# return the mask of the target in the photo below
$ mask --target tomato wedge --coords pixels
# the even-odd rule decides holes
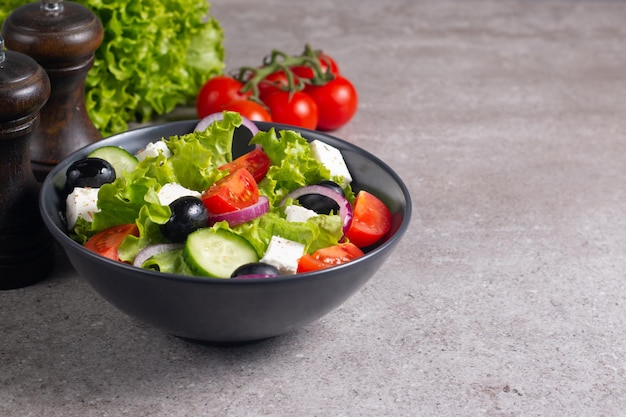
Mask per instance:
[[[222,178],[216,182],[203,192],[201,198],[205,205],[208,211],[214,214],[221,214],[241,209],[249,206],[255,203],[259,200],[259,193],[257,184],[254,178],[246,168],[239,168]]]
[[[387,206],[379,199],[371,193],[361,190],[357,195],[354,204],[352,221],[346,233],[346,237],[353,243],[360,248],[364,248],[375,243],[391,229],[391,213]]]
[[[134,224],[124,224],[111,227],[97,233],[87,240],[84,246],[88,249],[102,256],[116,261],[120,261],[118,251],[118,249],[121,244],[128,235],[139,236],[139,231],[137,225],[133,223]]]
[[[312,254],[305,254],[299,259],[298,264],[297,273],[309,272],[327,268],[349,262],[359,257],[364,255],[362,250],[352,243],[349,242],[319,249]]]
[[[241,156],[230,162],[219,167],[218,169],[233,172],[240,168],[245,168],[250,172],[257,183],[263,179],[267,173],[271,164],[270,160],[266,153],[261,148],[257,148]]]

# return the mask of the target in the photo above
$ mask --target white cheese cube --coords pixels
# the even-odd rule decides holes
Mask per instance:
[[[352,178],[344,159],[340,150],[325,143],[318,140],[313,140],[310,144],[311,150],[315,158],[325,166],[330,172],[332,176],[338,176],[343,178],[343,187],[352,182]]]
[[[291,274],[297,273],[298,259],[303,256],[305,247],[303,244],[283,238],[279,236],[272,236],[266,252],[260,261],[274,266],[278,269],[280,273],[284,275]]]
[[[99,210],[97,206],[98,194],[99,188],[84,187],[75,187],[73,191],[66,197],[66,218],[69,230],[73,229],[76,224],[77,219],[80,218],[92,223],[94,214]]]
[[[177,199],[184,196],[189,196],[200,197],[201,193],[194,190],[188,189],[177,183],[168,183],[163,185],[157,194],[160,204],[165,206],[168,205]]]
[[[168,158],[171,156],[171,152],[164,141],[160,140],[162,141],[152,142],[148,143],[145,148],[136,153],[136,158],[137,156],[138,161],[141,161],[148,157],[155,157],[162,153]]]
[[[301,206],[295,205],[290,205],[285,208],[285,212],[287,221],[292,222],[306,222],[309,218],[317,216],[319,214],[314,211]]]

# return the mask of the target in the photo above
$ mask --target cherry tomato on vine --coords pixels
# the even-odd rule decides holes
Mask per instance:
[[[251,92],[241,93],[242,83],[229,76],[223,75],[218,75],[208,80],[201,88],[197,96],[196,103],[196,108],[198,116],[202,118],[210,114],[223,111],[226,104],[238,100],[244,100],[251,95]]]
[[[353,117],[356,112],[358,103],[358,96],[355,87],[347,78],[337,75],[334,79],[321,86],[308,85],[304,91],[308,95],[315,101],[318,109],[318,123],[316,127],[318,130],[327,131],[335,130],[343,126]]]
[[[263,102],[265,97],[272,93],[276,91],[284,91],[289,89],[289,79],[287,75],[284,70],[279,70],[270,74],[258,83],[259,97]],[[293,83],[297,86],[301,86],[303,89],[302,81],[298,77],[294,75],[293,79]]]
[[[271,122],[272,120],[270,113],[260,104],[256,102],[246,99],[240,100],[235,100],[231,102],[224,105],[221,110],[227,110],[237,112],[243,116],[249,119],[254,121],[258,121]]]
[[[323,52],[319,52],[317,56],[319,62],[323,73],[326,73],[330,68],[330,73],[335,76],[340,75],[340,71],[338,66],[335,60],[329,55]],[[305,65],[292,67],[292,70],[297,76],[308,79],[313,78],[314,72],[312,68]]]
[[[302,127],[308,129],[315,129],[318,122],[318,109],[316,103],[309,95],[299,91],[292,92],[280,91],[276,91],[265,97],[264,101],[265,105],[269,107],[274,122],[279,123]]]
[[[263,101],[263,97],[275,91],[288,87],[288,80],[287,76],[284,71],[280,70],[270,74],[264,78],[258,83],[259,97]]]

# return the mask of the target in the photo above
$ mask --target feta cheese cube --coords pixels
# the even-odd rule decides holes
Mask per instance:
[[[287,221],[292,222],[306,222],[309,218],[319,215],[314,211],[301,206],[295,205],[290,205],[285,208],[285,212]]]
[[[303,244],[283,238],[279,236],[272,236],[266,252],[260,261],[275,266],[281,274],[295,274],[297,271],[298,262],[299,258],[303,256],[305,247]]]
[[[340,150],[316,139],[309,143],[311,150],[315,158],[325,166],[330,172],[332,176],[338,176],[343,178],[343,185],[344,187],[352,181],[352,177],[344,160]]]
[[[188,189],[177,183],[168,183],[163,185],[157,194],[161,205],[168,205],[177,199],[184,196],[191,196],[200,197],[201,193],[194,190]]]
[[[94,214],[99,211],[97,204],[99,188],[84,187],[75,187],[73,191],[66,197],[66,217],[68,229],[73,229],[76,224],[77,219],[80,218],[92,223]]]
[[[141,161],[148,157],[155,157],[159,155],[159,153],[163,153],[165,157],[169,158],[171,156],[171,152],[164,141],[160,140],[162,141],[152,142],[148,143],[145,148],[136,153],[136,158],[137,156],[138,161]]]

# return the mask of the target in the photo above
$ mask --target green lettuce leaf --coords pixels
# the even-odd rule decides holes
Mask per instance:
[[[301,243],[305,246],[305,253],[311,253],[320,248],[338,244],[343,235],[341,218],[336,215],[321,215],[313,217],[304,222],[289,222],[283,217],[276,213],[268,213],[254,220],[230,229],[244,238],[254,247],[260,257],[264,256],[272,236],[279,236],[289,240]],[[227,223],[223,222],[220,227],[228,227]]]
[[[279,136],[273,127],[266,132],[260,132],[252,138],[251,143],[261,145],[271,161],[271,165],[266,177],[259,184],[260,192],[269,198],[271,206],[275,206],[291,191],[297,188],[322,181],[330,178],[330,172],[324,165],[314,158],[308,143],[300,134],[294,131],[286,130],[280,131]]]
[[[95,53],[95,61],[87,76],[85,88],[86,108],[95,126],[106,136],[126,130],[129,122],[145,122],[169,112],[179,105],[191,105],[200,87],[208,78],[222,72],[224,65],[223,32],[217,20],[209,15],[209,3],[205,0],[164,0],[156,2],[149,0],[75,0],[93,11],[103,24],[104,34],[102,43]],[[12,10],[33,0],[4,0],[0,5],[0,25]]]
[[[191,276],[195,275],[188,266],[184,260],[182,253],[184,249],[177,249],[170,251],[161,253],[154,256],[144,262],[142,266],[143,268],[152,269],[160,272]]]

